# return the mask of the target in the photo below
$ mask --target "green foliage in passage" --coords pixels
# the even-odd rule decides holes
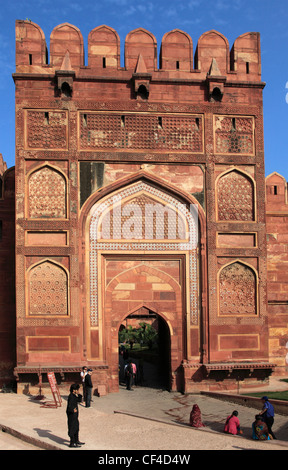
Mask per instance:
[[[138,328],[134,328],[130,325],[126,328],[122,329],[119,333],[119,343],[125,344],[129,344],[131,350],[136,344],[140,345],[140,348],[144,347],[150,349],[157,343],[158,339],[158,334],[156,330],[149,324],[144,322],[140,322]]]

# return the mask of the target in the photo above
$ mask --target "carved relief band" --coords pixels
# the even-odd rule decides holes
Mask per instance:
[[[25,122],[26,126],[25,139],[25,145],[26,149],[47,149],[54,150],[59,149],[63,150],[67,148],[68,142],[68,118],[67,111],[47,110],[27,110],[25,114]]]
[[[115,113],[103,113],[81,112],[79,115],[79,150],[89,150],[105,148],[122,149],[151,149],[155,150],[159,149],[164,150],[188,150],[190,152],[203,153],[203,120],[201,115],[178,115],[157,114],[149,113],[149,115],[138,113],[127,113],[123,114]]]
[[[214,118],[214,145],[215,153],[220,154],[230,154],[253,155],[255,154],[254,132],[254,118],[250,116],[224,116],[216,115]]]

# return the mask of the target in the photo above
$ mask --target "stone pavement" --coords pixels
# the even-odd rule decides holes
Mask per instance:
[[[0,403],[0,428],[42,448],[54,450],[69,450],[73,452],[87,450],[110,451],[108,450],[171,451],[254,449],[269,450],[288,450],[288,417],[276,415],[273,429],[277,437],[275,441],[260,442],[251,440],[251,425],[258,410],[228,403],[224,401],[199,394],[188,395],[145,387],[135,387],[133,391],[128,391],[121,385],[119,393],[94,398],[90,408],[79,405],[80,439],[86,444],[78,449],[70,449],[67,431],[66,408],[67,395],[62,395],[62,404],[59,408],[42,407],[42,402],[28,396],[2,392]],[[238,409],[243,436],[228,436],[222,432],[225,419],[234,409]],[[192,428],[188,425],[190,411],[194,403],[198,404],[202,413],[202,419],[207,427],[199,429]],[[46,401],[52,400],[47,394]]]

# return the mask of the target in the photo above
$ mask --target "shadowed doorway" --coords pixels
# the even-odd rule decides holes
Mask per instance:
[[[171,388],[171,354],[170,333],[169,328],[166,322],[161,316],[143,306],[142,308],[126,317],[119,329],[119,380],[120,386],[125,386],[125,373],[124,369],[130,358],[136,364],[137,370],[135,381],[135,387],[142,387],[140,386],[170,390]]]

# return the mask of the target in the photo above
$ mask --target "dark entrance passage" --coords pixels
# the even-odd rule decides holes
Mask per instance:
[[[125,367],[131,359],[136,366],[136,374],[134,382],[134,386],[139,387],[146,387],[163,389],[167,390],[171,390],[171,351],[169,327],[163,318],[159,315],[143,307],[138,311],[133,314],[128,316],[122,324],[119,330],[119,381],[120,385],[125,386]]]
[[[159,379],[161,383],[167,390],[171,390],[171,353],[170,334],[169,329],[167,324],[162,317],[158,316],[158,362],[157,367],[159,375]]]

